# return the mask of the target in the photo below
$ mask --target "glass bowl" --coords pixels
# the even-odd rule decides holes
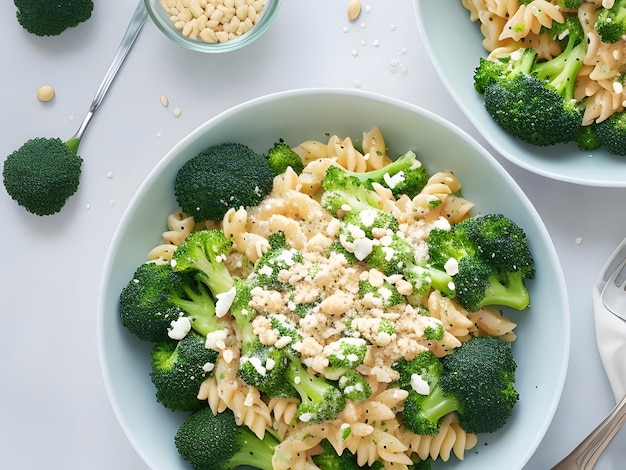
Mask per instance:
[[[265,6],[261,11],[260,17],[249,30],[224,42],[208,42],[203,40],[199,37],[194,39],[188,35],[183,34],[184,29],[179,29],[175,26],[175,22],[168,11],[163,7],[162,3],[168,0],[144,0],[150,17],[159,30],[167,37],[175,43],[185,48],[196,51],[206,53],[221,53],[236,50],[253,42],[261,36],[269,27],[278,13],[281,2],[281,0],[260,0],[265,2]]]

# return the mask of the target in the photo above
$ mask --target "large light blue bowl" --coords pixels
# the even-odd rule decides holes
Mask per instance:
[[[103,375],[112,406],[129,440],[146,463],[153,469],[173,470],[187,468],[178,456],[173,441],[178,426],[186,415],[168,411],[155,401],[153,387],[148,375],[150,364],[150,345],[140,342],[125,331],[120,322],[117,309],[119,293],[152,247],[159,243],[167,215],[177,208],[173,193],[173,184],[177,171],[185,161],[206,147],[226,141],[238,141],[265,152],[279,137],[294,145],[308,139],[327,140],[329,132],[360,139],[363,131],[379,126],[388,145],[390,156],[414,150],[430,171],[452,170],[462,181],[464,196],[475,202],[478,210],[484,213],[504,213],[522,226],[527,233],[537,265],[537,278],[529,283],[533,306],[524,312],[506,312],[518,325],[514,353],[519,364],[517,385],[521,398],[512,418],[505,428],[494,434],[482,436],[477,447],[468,452],[464,461],[451,460],[434,468],[477,470],[521,469],[534,452],[546,432],[557,406],[565,379],[570,343],[569,315],[565,284],[555,250],[541,219],[523,192],[495,159],[465,133],[450,123],[418,107],[391,99],[355,90],[321,89],[305,89],[284,92],[258,98],[235,107],[210,120],[186,137],[168,153],[145,180],[130,203],[113,238],[104,270],[98,316],[98,338]]]

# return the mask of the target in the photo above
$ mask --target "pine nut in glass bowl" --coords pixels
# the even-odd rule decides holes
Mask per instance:
[[[282,0],[145,0],[145,5],[152,20],[159,30],[175,43],[190,50],[207,53],[221,53],[235,50],[254,42],[268,29],[278,12]]]

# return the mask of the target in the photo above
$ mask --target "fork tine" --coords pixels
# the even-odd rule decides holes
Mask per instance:
[[[626,279],[626,253],[624,256],[621,260],[616,258],[620,262],[607,281],[602,292],[601,296],[603,304],[610,312],[626,321],[626,283],[624,282]]]
[[[605,266],[602,277],[604,282],[607,282],[610,277],[616,272],[618,268],[623,262],[626,257],[626,239],[624,239],[616,250],[612,255],[609,262]]]

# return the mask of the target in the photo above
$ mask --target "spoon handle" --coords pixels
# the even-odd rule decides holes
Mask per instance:
[[[551,470],[574,470],[578,469],[589,470],[593,469],[598,459],[608,444],[619,431],[626,420],[626,395],[615,407],[602,423],[595,428],[573,451],[555,466]]]
[[[143,0],[140,0],[132,17],[112,62],[99,87],[93,99],[88,112],[81,123],[80,127],[71,140],[75,140],[80,141],[94,114],[103,100],[109,88],[122,64],[135,41],[147,17],[147,11]]]

